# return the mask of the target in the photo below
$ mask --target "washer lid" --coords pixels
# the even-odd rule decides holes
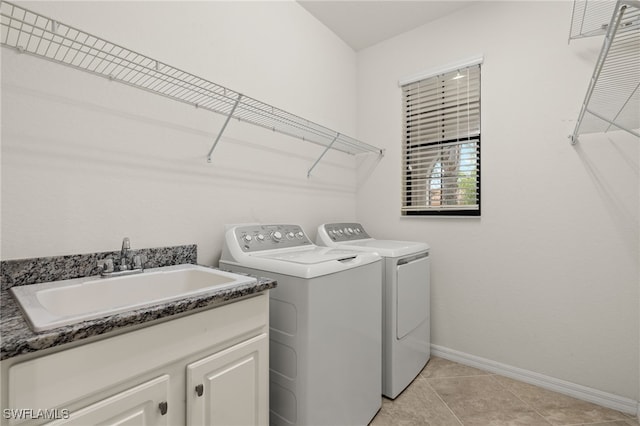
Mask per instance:
[[[266,250],[254,253],[240,253],[236,259],[221,259],[220,264],[233,264],[262,271],[266,277],[271,272],[301,278],[308,279],[340,272],[381,261],[381,257],[377,253],[334,248],[313,246],[302,249],[296,248],[287,248],[279,250]]]
[[[430,247],[427,243],[404,241],[368,239],[361,240],[355,240],[344,242],[333,242],[332,247],[338,247],[346,249],[370,252],[374,252],[384,257],[399,257],[413,254],[424,251],[428,251]]]
[[[299,250],[285,250],[274,252],[273,250],[262,253],[255,253],[251,256],[261,258],[307,265],[313,265],[328,262],[350,260],[362,254],[352,250],[315,246],[309,249]]]

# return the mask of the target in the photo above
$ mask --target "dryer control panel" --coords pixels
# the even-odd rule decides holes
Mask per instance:
[[[360,223],[333,223],[331,224],[325,224],[324,227],[327,234],[332,240],[337,242],[358,240],[371,238],[364,229]]]
[[[307,236],[299,225],[283,224],[272,224],[268,225],[251,225],[235,227],[235,237],[243,252],[251,252],[272,249],[278,249],[290,247],[308,246],[313,245]]]

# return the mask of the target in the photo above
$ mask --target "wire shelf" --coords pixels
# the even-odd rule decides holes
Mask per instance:
[[[373,152],[382,155],[381,149],[337,132],[328,128],[172,66],[11,3],[2,0],[0,7],[1,44],[38,57],[62,64],[188,104],[206,110],[228,117],[209,154],[209,158],[230,118],[236,119],[322,146],[327,150],[333,149],[350,154]]]
[[[575,0],[573,6],[573,10],[569,40],[592,36],[605,35],[617,2],[610,0],[606,1],[600,0]]]
[[[612,130],[624,130],[640,138],[640,67],[640,1],[618,0],[614,4],[607,28],[605,39],[580,112],[574,132],[571,136],[572,143],[577,143],[579,134],[606,132]]]

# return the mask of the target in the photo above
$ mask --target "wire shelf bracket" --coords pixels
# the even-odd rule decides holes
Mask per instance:
[[[313,170],[320,161],[331,147],[332,147],[336,140],[340,137],[340,133],[337,133],[335,137],[332,141],[325,149],[308,171],[307,176],[308,179],[311,175],[312,170]]]
[[[210,164],[212,160],[212,154],[218,143],[227,126],[237,107],[239,103],[242,98],[242,94],[239,95],[234,104],[231,110],[221,128],[214,142],[207,155],[207,160]]]
[[[599,27],[606,30],[605,38],[580,111],[574,131],[569,137],[573,146],[577,143],[581,134],[607,132],[613,129],[622,130],[640,138],[640,73],[640,0],[618,0],[614,2],[598,2],[590,10],[588,1],[575,1],[570,39],[590,36],[597,34],[596,23],[602,21],[603,6],[607,8],[612,14],[608,23],[599,25]],[[576,24],[576,11],[580,11],[578,17],[581,22]],[[594,11],[590,16],[589,10]]]
[[[211,156],[231,118],[261,127],[330,149],[353,155],[364,153],[377,153],[383,157],[383,150],[308,120],[147,56],[6,1],[0,1],[0,41],[2,46],[99,76],[225,116],[225,122],[206,158],[211,163]]]

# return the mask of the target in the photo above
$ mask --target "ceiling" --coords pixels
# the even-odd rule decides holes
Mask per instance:
[[[363,49],[442,17],[474,3],[474,1],[442,0],[413,0],[409,1],[401,0],[297,0],[299,4],[330,29],[356,51]]]

